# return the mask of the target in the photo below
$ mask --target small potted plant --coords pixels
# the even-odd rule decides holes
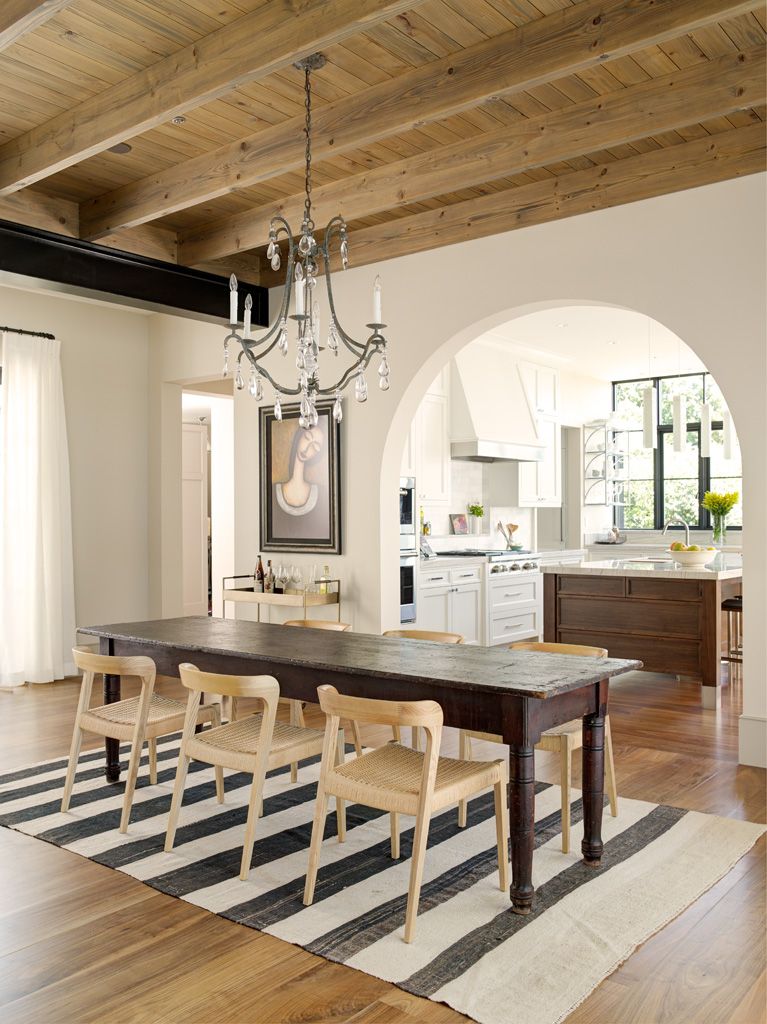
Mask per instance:
[[[477,535],[482,533],[482,521],[484,514],[484,508],[482,504],[476,503],[471,503],[467,506],[471,524],[471,533]]]
[[[713,543],[720,547],[726,545],[726,517],[737,503],[739,498],[739,492],[718,493],[709,491],[705,493],[701,506],[711,513],[713,532]]]

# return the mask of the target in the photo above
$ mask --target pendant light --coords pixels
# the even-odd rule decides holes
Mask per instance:
[[[684,395],[677,394],[672,399],[672,436],[674,452],[681,453],[686,450],[687,430],[687,420],[686,399]],[[681,375],[681,340],[677,338],[677,381],[679,382]]]
[[[710,403],[704,402],[701,407],[700,426],[700,456],[703,458],[710,458],[711,454],[711,429],[712,411]]]
[[[642,394],[643,436],[643,448],[656,449],[658,443],[657,420],[657,389],[652,385],[643,389]],[[648,357],[648,378],[652,380],[651,353],[651,321],[648,316],[647,323]]]
[[[733,436],[731,415],[728,409],[723,412],[723,457],[727,460],[731,460],[733,451]]]

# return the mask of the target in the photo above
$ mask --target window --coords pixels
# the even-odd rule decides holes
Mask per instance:
[[[699,505],[706,491],[737,491],[742,496],[742,476],[740,452],[737,440],[733,435],[732,458],[724,459],[723,416],[727,408],[718,385],[708,372],[665,377],[613,382],[613,406],[616,417],[625,428],[615,433],[616,444],[625,452],[616,464],[615,521],[620,528],[633,530],[662,529],[668,519],[677,514],[696,529],[711,529],[710,514]],[[643,448],[642,425],[642,393],[650,385],[657,389],[657,448]],[[672,431],[673,400],[676,395],[684,396],[686,401],[687,441],[685,452],[674,452]],[[701,457],[701,407],[706,401],[712,409],[711,457]],[[742,527],[742,505],[740,500],[728,517],[728,527]]]

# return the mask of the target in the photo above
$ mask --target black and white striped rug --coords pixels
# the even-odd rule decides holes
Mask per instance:
[[[393,983],[409,992],[448,1004],[483,1024],[553,1024],[562,1020],[643,941],[666,924],[723,876],[765,831],[765,826],[621,798],[619,817],[604,816],[605,854],[601,870],[586,869],[580,862],[581,801],[573,803],[572,854],[560,851],[560,796],[558,787],[538,783],[536,800],[535,909],[527,918],[510,913],[508,896],[498,889],[492,794],[471,801],[467,829],[458,829],[456,809],[446,810],[432,820],[415,943],[406,946],[402,938],[413,832],[411,819],[404,818],[400,861],[389,858],[389,815],[356,804],[348,809],[347,842],[337,844],[335,814],[329,814],[314,905],[301,904],[319,765],[316,761],[302,764],[297,785],[290,785],[288,768],[270,774],[265,787],[264,816],[259,820],[250,879],[241,883],[238,874],[250,776],[227,773],[225,806],[216,804],[212,769],[192,763],[174,851],[166,855],[163,846],[179,742],[172,738],[159,745],[159,785],[149,786],[146,759],[136,792],[129,835],[117,833],[123,787],[105,784],[102,751],[82,754],[70,812],[58,811],[67,761],[60,759],[0,775],[0,823],[124,872],[165,893]]]

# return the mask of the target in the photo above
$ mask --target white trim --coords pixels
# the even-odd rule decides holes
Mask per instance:
[[[739,721],[739,764],[767,768],[767,718],[745,715],[741,715]]]

